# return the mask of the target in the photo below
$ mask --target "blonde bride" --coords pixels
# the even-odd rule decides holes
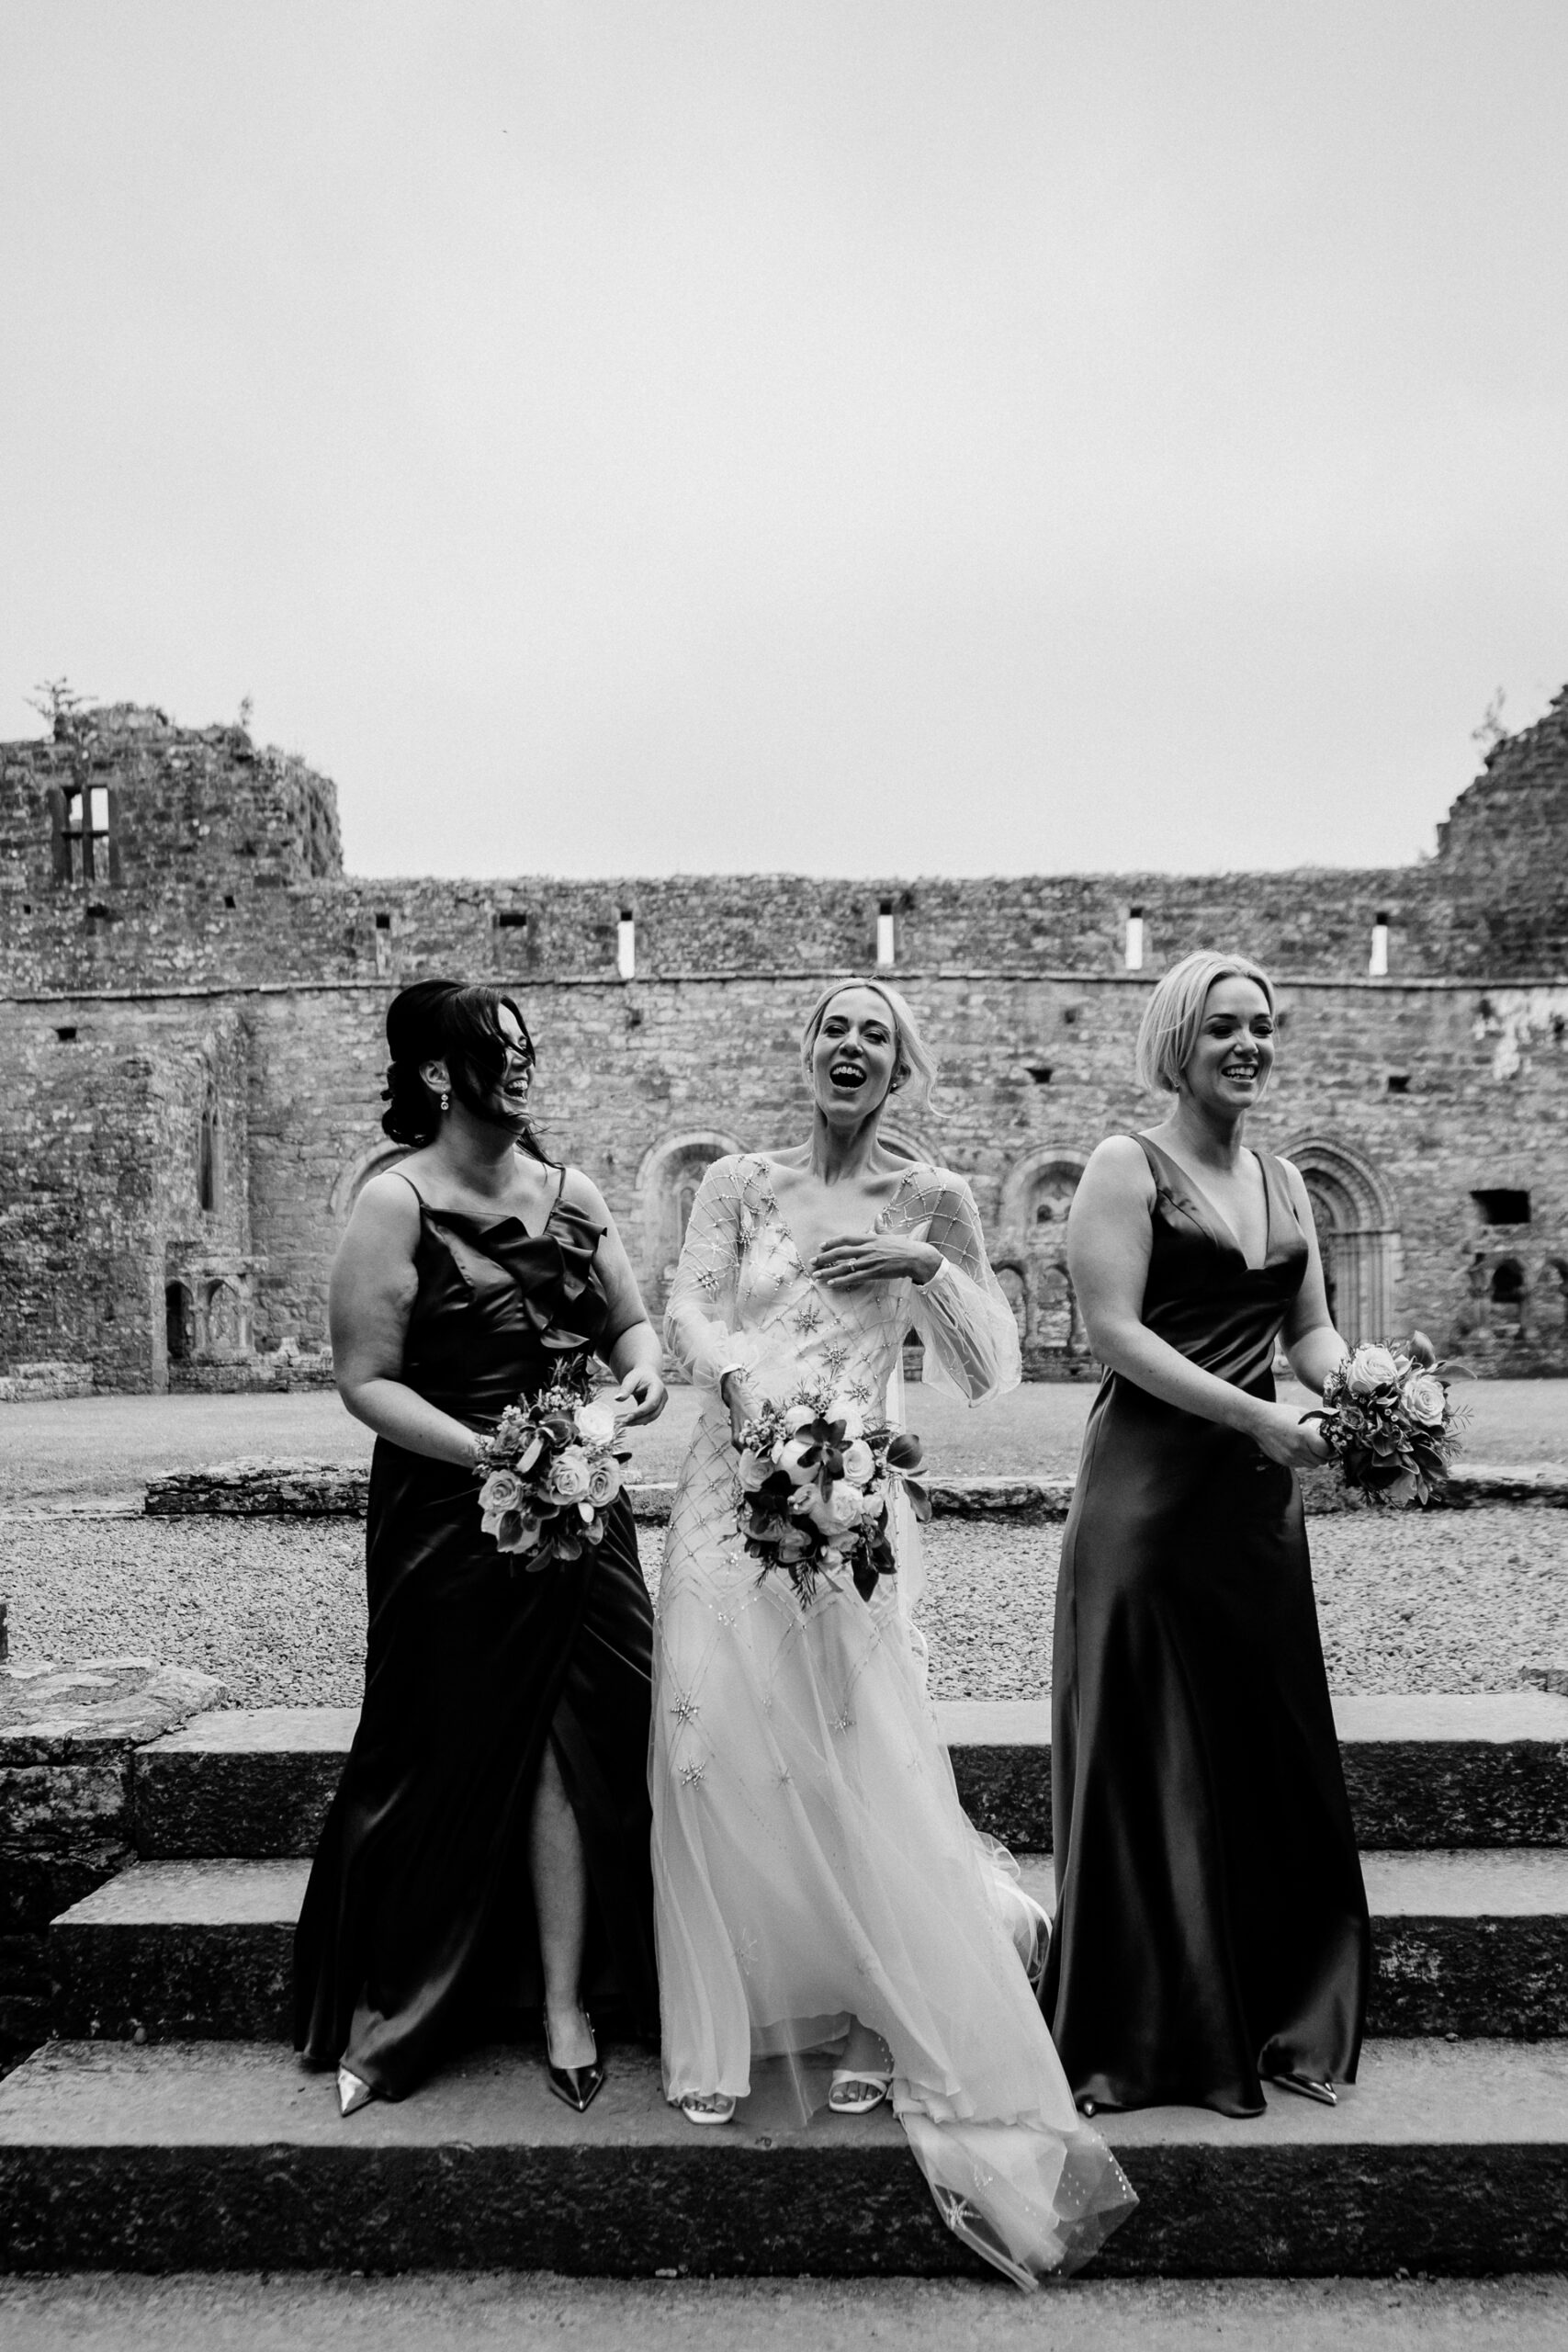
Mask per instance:
[[[828,989],[807,1019],[801,1052],[813,1099],[809,1136],[796,1149],[727,1157],[710,1168],[695,1203],[666,1315],[666,1341],[704,1395],[672,1510],[659,1605],[650,1776],[665,2090],[694,2125],[723,2124],[752,2092],[755,2062],[784,2059],[797,2087],[832,2068],[826,2104],[851,2118],[890,2099],[949,2227],[1021,2286],[1079,2267],[1136,2200],[1104,2143],[1077,2114],[1032,1990],[1045,1929],[1009,1857],[966,1821],[925,1688],[922,1643],[908,1615],[917,1569],[908,1513],[894,1532],[899,1569],[863,1600],[847,1567],[826,1572],[808,1593],[745,1553],[738,1530],[737,1434],[763,1405],[829,1388],[851,1413],[880,1420],[908,1330],[925,1342],[925,1379],[976,1403],[1017,1385],[1020,1350],[1011,1312],[987,1261],[973,1197],[961,1177],[885,1147],[877,1135],[885,1106],[906,1088],[929,1094],[936,1073],[909,1007],[895,990],[872,981]]]

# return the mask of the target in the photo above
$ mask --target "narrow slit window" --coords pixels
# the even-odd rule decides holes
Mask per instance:
[[[1145,929],[1144,911],[1142,906],[1134,906],[1129,910],[1125,930],[1125,968],[1132,972],[1143,969],[1145,956]]]
[[[628,981],[636,976],[636,926],[634,914],[630,910],[621,909],[617,927],[617,963],[620,978]]]
[[[1390,927],[1387,914],[1381,912],[1374,917],[1369,963],[1369,976],[1373,977],[1386,977],[1389,970],[1389,942]]]
[[[896,959],[895,916],[893,899],[884,898],[879,904],[876,926],[876,963],[879,968],[892,967]]]

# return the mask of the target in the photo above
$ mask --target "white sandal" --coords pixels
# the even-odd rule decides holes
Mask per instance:
[[[737,2103],[735,2098],[727,2095],[689,2093],[682,2096],[678,2103],[681,2111],[689,2123],[697,2126],[710,2126],[728,2123],[734,2117]]]
[[[829,2107],[834,2114],[854,2117],[871,2112],[890,2096],[892,2078],[891,2068],[886,2072],[847,2068],[834,2070],[829,2086]]]

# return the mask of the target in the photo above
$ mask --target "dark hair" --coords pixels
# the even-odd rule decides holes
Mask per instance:
[[[491,985],[435,979],[420,981],[400,991],[388,1009],[386,1029],[390,1056],[383,1098],[389,1106],[380,1124],[394,1142],[414,1148],[433,1141],[440,1126],[436,1102],[421,1076],[421,1065],[433,1060],[446,1061],[457,1096],[473,1108],[505,1070],[505,1041],[498,1018],[502,1008],[510,1011],[517,1021],[529,1069],[535,1062],[533,1043],[520,1008],[513,997]],[[547,1159],[530,1125],[517,1138],[522,1148],[542,1162]]]

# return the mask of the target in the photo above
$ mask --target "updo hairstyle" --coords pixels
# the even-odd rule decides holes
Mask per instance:
[[[388,1106],[380,1123],[391,1141],[415,1149],[434,1140],[441,1125],[437,1099],[422,1078],[421,1066],[435,1059],[446,1063],[454,1094],[471,1110],[501,1081],[506,1068],[506,1042],[498,1019],[502,1009],[509,1010],[517,1021],[529,1070],[536,1063],[533,1044],[519,1005],[512,996],[491,985],[433,979],[420,981],[400,991],[387,1010],[386,1031],[390,1056],[383,1098]],[[543,1162],[547,1158],[530,1126],[517,1139],[523,1148]]]
[[[908,1086],[911,1101],[933,1112],[939,1081],[939,1065],[925,1042],[913,1009],[899,991],[877,979],[851,978],[831,983],[817,999],[805,1023],[801,1038],[801,1062],[809,1081],[812,1075],[812,1054],[829,1007],[839,996],[862,989],[879,996],[887,1006],[894,1033],[896,1057],[895,1083],[902,1090]]]
[[[1195,950],[1171,967],[1156,985],[1143,1018],[1136,1046],[1136,1070],[1141,1085],[1153,1091],[1179,1092],[1181,1075],[1198,1044],[1210,989],[1222,979],[1239,977],[1256,983],[1264,994],[1271,1015],[1276,1011],[1273,983],[1259,967],[1243,956]]]

